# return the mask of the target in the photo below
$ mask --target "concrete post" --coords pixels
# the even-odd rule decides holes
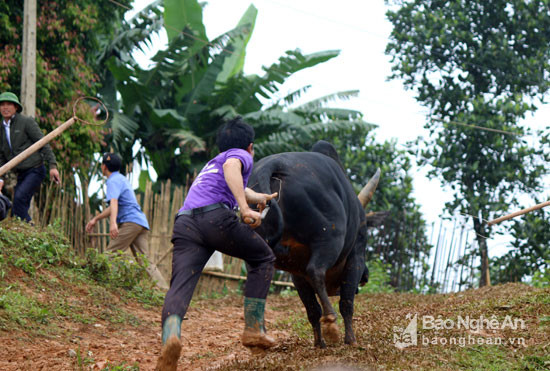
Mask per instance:
[[[24,3],[23,41],[22,58],[21,101],[23,108],[23,114],[34,118],[36,114],[36,30],[37,8],[37,0],[25,0]]]

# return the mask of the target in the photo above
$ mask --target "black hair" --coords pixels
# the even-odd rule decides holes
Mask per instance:
[[[106,165],[107,169],[111,172],[119,171],[121,167],[122,163],[122,161],[119,155],[115,153],[104,153],[102,163]]]
[[[223,124],[219,129],[217,133],[217,144],[220,152],[223,152],[233,148],[237,148],[246,150],[251,143],[253,143],[255,134],[254,129],[249,124],[245,123],[241,116],[237,116]]]

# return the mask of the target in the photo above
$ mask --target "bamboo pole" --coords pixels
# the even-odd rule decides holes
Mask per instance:
[[[472,249],[470,263],[470,287],[473,287],[474,277],[474,255],[475,249],[474,244],[477,242],[475,236],[474,236],[472,244]]]
[[[441,266],[443,264],[444,260],[444,256],[446,249],[446,234],[447,228],[443,226],[443,235],[441,239],[441,248],[437,264],[438,269],[439,268],[436,272],[435,283],[440,283],[441,275],[442,275]]]
[[[45,189],[46,197],[45,202],[43,207],[42,220],[42,226],[48,225],[44,222],[46,222],[46,220],[50,220],[49,216],[51,216],[51,209],[49,209],[48,205],[50,205],[50,200],[52,197],[53,188],[50,182],[44,187]]]
[[[412,233],[411,241],[412,240],[411,246],[412,250],[412,255],[408,261],[412,261],[412,272],[410,278],[410,284],[408,290],[414,289],[416,286],[416,272],[418,257],[419,253],[418,252],[417,245],[418,231],[420,223],[420,219],[418,219],[418,223],[415,223],[415,219],[413,218],[411,231]]]
[[[219,272],[213,271],[203,271],[202,273],[203,275],[207,275],[233,280],[246,280],[247,278],[246,276],[242,276],[238,275]],[[271,284],[279,286],[291,287],[294,288],[294,284],[292,282],[276,281],[272,281]]]
[[[451,236],[451,238],[449,248],[449,254],[447,260],[447,264],[446,264],[443,278],[443,282],[442,286],[443,288],[443,292],[446,292],[447,284],[448,273],[449,267],[453,253],[454,249],[455,242],[454,242],[456,227],[456,222],[457,220],[455,216],[453,223],[453,230]]]
[[[513,218],[545,207],[550,205],[550,201],[545,201],[547,202],[540,203],[531,207],[523,209],[507,215],[501,217],[490,221],[489,220],[488,225],[493,225]]]
[[[435,248],[436,248],[435,253],[432,269],[430,282],[430,286],[433,286],[435,279],[437,262],[438,254],[440,246],[441,233],[442,227],[442,219],[440,222],[440,226],[438,234],[437,241]]]
[[[461,256],[462,245],[464,230],[464,224],[462,224],[461,229],[459,240],[457,247],[456,255],[458,256],[458,259],[460,259],[462,255]],[[458,269],[457,269],[454,276],[451,287],[451,292],[456,292],[455,287],[457,281]],[[461,273],[459,274],[462,274],[462,269],[464,265],[461,265]]]
[[[464,260],[461,268],[459,282],[458,291],[462,291],[462,287],[465,283],[465,279],[463,279],[463,272],[465,272],[465,268],[467,265],[468,261]],[[464,244],[462,256],[466,256],[468,248],[468,243],[470,232],[471,231],[467,230],[465,239]]]

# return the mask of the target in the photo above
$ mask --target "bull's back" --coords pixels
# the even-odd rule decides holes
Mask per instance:
[[[353,188],[339,164],[331,158],[319,153],[309,152],[300,152],[296,153],[284,153],[266,157],[257,163],[249,183],[251,188],[264,193],[279,192],[274,211],[270,211],[258,231],[268,242],[276,240],[278,244],[272,246],[277,257],[278,268],[297,273],[304,268],[315,246],[323,246],[323,242],[327,242],[327,246],[321,248],[330,248],[338,257],[337,265],[342,262],[353,247],[360,221],[361,209]],[[281,236],[273,237],[280,232]]]
[[[314,152],[288,152],[265,157],[256,164],[248,184],[252,189],[265,193],[280,192],[277,200],[279,204],[285,211],[285,215],[293,219],[299,216],[321,217],[323,215],[337,214],[344,211],[356,213],[359,207],[353,188],[339,164],[328,156]]]

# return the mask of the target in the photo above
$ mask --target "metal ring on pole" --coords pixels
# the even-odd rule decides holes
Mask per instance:
[[[108,122],[109,116],[109,112],[107,108],[103,102],[99,99],[94,97],[88,96],[84,96],[77,98],[73,105],[73,116],[76,120],[80,121],[85,124],[88,124],[94,126],[103,126]],[[96,101],[103,106],[104,109],[106,113],[106,118],[100,123],[92,123],[82,119],[77,116],[76,109],[77,104],[81,101],[86,99],[94,100]]]

